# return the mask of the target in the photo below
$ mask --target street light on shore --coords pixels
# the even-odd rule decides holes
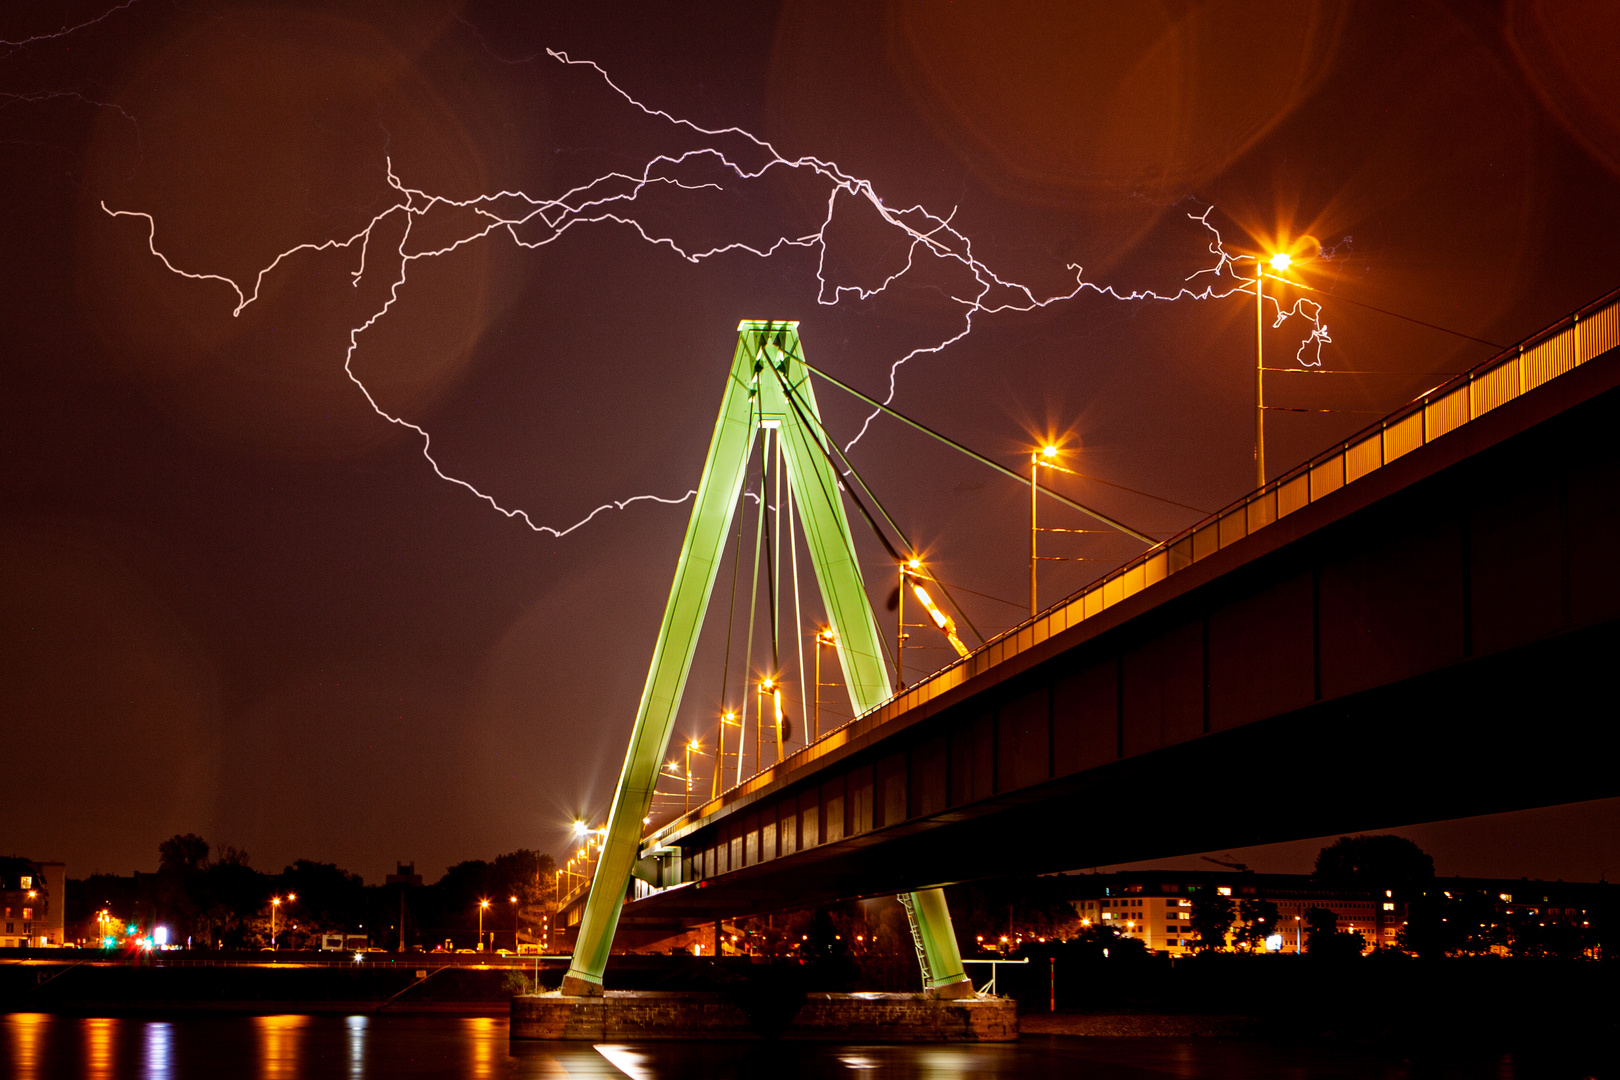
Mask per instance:
[[[277,931],[276,927],[277,915],[280,906],[283,902],[282,898],[274,895],[271,899],[271,949],[277,948]],[[286,898],[287,902],[296,901],[296,893],[289,893]]]
[[[484,945],[483,933],[482,929],[484,913],[490,907],[490,901],[487,899],[480,899],[479,904],[478,913],[479,917],[478,948],[481,951]]]

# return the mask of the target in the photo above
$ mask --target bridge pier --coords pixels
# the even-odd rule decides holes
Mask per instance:
[[[926,994],[868,993],[812,993],[776,1000],[767,995],[736,995],[696,992],[610,991],[589,996],[571,996],[559,992],[513,997],[510,1029],[511,1039],[605,1041],[727,1041],[773,1039],[796,1041],[873,1042],[1004,1042],[1017,1040],[1017,1005],[1009,998],[978,996],[946,1000]]]

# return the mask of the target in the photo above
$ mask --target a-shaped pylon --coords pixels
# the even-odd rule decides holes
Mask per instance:
[[[875,618],[863,582],[798,337],[797,322],[744,320],[700,484],[608,821],[603,847],[582,917],[571,965],[562,983],[563,994],[598,994],[648,813],[743,484],[755,436],[761,427],[776,428],[785,460],[790,493],[797,509],[852,704],[858,714],[881,705],[892,693]],[[905,897],[927,992],[947,998],[972,995],[941,890],[935,888]]]

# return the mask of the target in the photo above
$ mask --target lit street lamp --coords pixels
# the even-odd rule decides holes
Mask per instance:
[[[692,793],[692,775],[691,760],[693,752],[698,752],[701,748],[698,740],[694,737],[685,746],[685,792],[684,811],[689,812]]]
[[[767,676],[758,683],[757,693],[756,734],[756,772],[763,769],[764,720],[763,697],[767,694],[772,695],[775,712],[776,748],[778,763],[783,755],[783,718],[780,682],[773,676]]]
[[[518,898],[513,894],[509,899],[513,916],[514,932],[514,954],[518,953],[519,945],[519,910],[517,906]]]
[[[279,907],[283,902],[281,897],[275,895],[271,900],[271,946],[274,950],[277,946],[277,939],[276,919]],[[286,898],[289,903],[296,900],[296,894],[290,892]]]
[[[819,739],[819,721],[821,702],[822,679],[821,675],[822,651],[824,647],[836,647],[836,635],[830,627],[821,629],[815,636],[815,688],[813,721],[811,742]]]
[[[481,899],[479,903],[478,913],[479,917],[478,944],[478,948],[481,952],[484,946],[483,931],[482,932],[484,912],[490,907],[490,901],[487,899]]]
[[[1289,253],[1279,252],[1269,256],[1255,255],[1256,271],[1256,421],[1255,447],[1256,489],[1264,487],[1266,480],[1264,439],[1263,342],[1264,321],[1263,300],[1263,283],[1267,261],[1277,271],[1286,271],[1293,261]]]
[[[1034,618],[1039,612],[1037,586],[1037,568],[1039,559],[1037,542],[1038,532],[1038,469],[1043,465],[1053,468],[1058,449],[1054,444],[1047,444],[1038,451],[1031,453],[1030,553],[1029,580],[1030,617]]]
[[[724,767],[725,752],[724,747],[724,738],[726,725],[739,726],[735,712],[728,710],[723,715],[719,726],[718,743],[715,766],[711,782],[711,799],[719,796],[719,785]],[[739,750],[739,760],[741,755]]]

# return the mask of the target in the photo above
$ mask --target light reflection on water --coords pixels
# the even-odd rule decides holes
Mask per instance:
[[[173,1080],[173,1054],[171,1025],[167,1022],[154,1021],[144,1024],[144,1045],[142,1057],[142,1080]]]
[[[83,1021],[86,1052],[86,1067],[84,1075],[87,1080],[112,1080],[114,1064],[115,1043],[118,1021],[110,1018],[88,1018]]]
[[[365,1076],[365,1044],[368,1021],[367,1017],[358,1015],[345,1018],[345,1025],[347,1033],[348,1073],[350,1080],[362,1080]]]
[[[40,1074],[41,1045],[45,1027],[51,1019],[46,1015],[33,1013],[14,1013],[5,1017],[7,1032],[7,1045],[14,1076],[19,1080],[35,1080]]]
[[[295,1080],[301,1075],[299,1071],[300,1044],[304,1027],[312,1020],[308,1016],[287,1014],[253,1018],[258,1029],[260,1077],[264,1080]]]
[[[221,1076],[277,1080],[409,1080],[420,1077],[478,1080],[539,1080],[543,1078],[599,1078],[603,1080],[850,1080],[1006,1078],[1033,1080],[1420,1080],[1426,1077],[1465,1080],[1579,1080],[1583,1071],[1487,1053],[1444,1056],[1426,1064],[1343,1044],[1275,1044],[1209,1039],[1090,1039],[1032,1036],[1015,1045],[833,1045],[806,1043],[668,1043],[614,1044],[511,1042],[506,1020],[489,1017],[398,1016],[178,1016],[165,1020],[56,1017],[18,1012],[0,1018],[0,1077],[21,1080],[174,1080]]]

